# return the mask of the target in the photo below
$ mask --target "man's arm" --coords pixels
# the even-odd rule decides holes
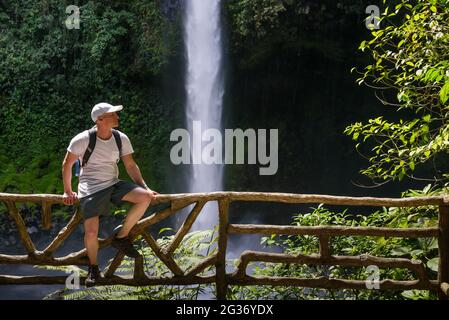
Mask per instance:
[[[120,158],[124,161],[123,162],[126,170],[128,174],[133,180],[135,183],[141,186],[149,191],[154,195],[158,194],[158,193],[150,189],[146,184],[141,174],[140,170],[138,166],[134,160],[132,154],[128,154]]]
[[[77,198],[77,193],[73,192],[71,184],[72,174],[72,170],[73,164],[77,161],[78,157],[74,154],[68,151],[67,152],[62,164],[62,174],[64,190],[63,198],[64,200],[64,204],[71,205],[72,205]]]

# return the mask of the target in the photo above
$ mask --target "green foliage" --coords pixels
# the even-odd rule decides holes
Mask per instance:
[[[140,163],[142,171],[153,180],[163,168],[154,168],[161,163],[161,149],[166,147],[167,125],[171,110],[163,108],[162,93],[159,84],[162,70],[176,53],[181,42],[179,22],[166,20],[157,1],[77,1],[80,11],[80,29],[67,29],[65,23],[69,15],[65,11],[67,4],[54,0],[39,1],[15,0],[1,4],[0,25],[0,149],[1,153],[0,182],[0,192],[20,190],[21,193],[54,193],[62,191],[60,166],[70,139],[76,134],[91,127],[90,110],[94,104],[103,101],[124,105],[120,129],[130,136],[136,150],[137,159],[155,159],[150,163]],[[42,159],[48,164],[41,168]]]
[[[434,206],[423,206],[415,208],[384,208],[373,213],[353,215],[344,212],[333,212],[320,205],[310,212],[294,215],[292,225],[303,226],[329,225],[334,226],[408,228],[438,227],[438,208]],[[423,261],[430,279],[436,279],[438,270],[438,244],[436,238],[398,238],[340,236],[331,238],[331,253],[337,256],[355,256],[365,254],[381,257],[399,257]],[[328,290],[311,288],[267,286],[230,286],[227,298],[232,299],[409,299],[436,299],[436,293],[420,290],[397,291],[355,290],[350,289]],[[214,284],[189,286],[150,286],[138,287],[120,286],[101,286],[89,289],[65,290],[47,296],[48,300],[57,297],[70,300],[79,299],[197,299],[200,293],[215,294]],[[332,278],[356,280],[366,280],[372,273],[364,267],[316,266],[291,263],[258,263],[249,264],[248,269],[252,276],[265,276],[311,278],[326,276]],[[186,234],[173,256],[179,267],[186,271],[217,251],[217,228],[213,230],[197,231]],[[320,251],[318,238],[314,236],[282,236],[273,235],[262,238],[261,244],[267,247],[280,248],[283,252],[291,255],[304,254],[316,254]],[[145,258],[144,270],[149,277],[173,277],[172,273],[155,255],[140,237],[139,242],[139,250]],[[405,280],[415,280],[417,275],[406,269],[388,269],[380,269],[380,279]],[[442,188],[436,188],[429,185],[422,190],[408,190],[401,196],[406,197],[435,196],[449,192],[449,184]],[[121,276],[131,276],[134,271],[134,259],[125,258],[116,272]],[[161,234],[174,231],[170,228],[165,228],[160,230],[157,242],[160,247],[168,246],[174,235],[168,236]],[[50,270],[71,271],[73,266],[53,267],[43,266]],[[214,266],[210,266],[199,275],[206,276],[214,274]],[[229,260],[226,264],[237,265],[238,260]],[[86,275],[84,270],[79,269],[81,275]]]
[[[2,166],[0,169],[0,189],[3,192],[18,193],[32,193],[37,190],[42,193],[57,193],[57,184],[60,184],[61,175],[60,160],[57,155],[53,154],[47,147],[43,146],[39,154],[32,152],[23,155],[14,159],[10,159],[7,150],[2,150],[0,145],[0,159]]]
[[[65,289],[49,295],[45,299],[53,299],[56,297],[66,300],[73,300],[77,299],[88,300],[161,300],[181,299],[188,300],[197,299],[200,293],[210,292],[214,294],[214,285],[171,286],[148,286],[136,287],[120,285],[114,285],[112,286],[97,286],[93,288],[83,288],[75,290]],[[216,230],[207,230],[188,233],[184,238],[174,254],[174,259],[182,270],[188,270],[210,255],[215,253],[217,239],[214,235],[216,234]],[[173,275],[169,269],[165,266],[148,246],[144,240],[140,239],[139,246],[139,252],[144,256],[144,270],[147,276],[152,277],[172,277]],[[134,271],[134,260],[126,257],[115,273],[121,276],[132,276]],[[170,243],[174,236],[163,236],[157,239],[157,242],[160,247],[164,247]],[[42,268],[67,272],[72,270],[72,266],[52,267],[54,266],[43,266]],[[204,276],[210,273],[213,266],[208,266],[200,275]],[[78,269],[81,275],[86,275],[86,271]],[[162,229],[159,233],[163,233],[167,229]]]
[[[358,227],[380,227],[403,228],[436,227],[438,223],[438,208],[432,206],[413,208],[389,208],[366,215],[351,215],[345,212],[332,212],[320,205],[309,213],[295,215],[292,224],[299,226],[332,225]],[[331,238],[331,251],[333,255],[340,255],[351,256],[365,254],[382,257],[400,257],[420,260],[424,263],[429,277],[435,279],[437,275],[438,245],[436,238],[397,238],[341,236]],[[436,299],[436,294],[428,291],[413,290],[401,292],[370,290],[351,290],[347,289],[331,290],[289,287],[251,286],[243,287],[233,286],[229,295],[234,299],[407,299]],[[258,263],[254,270],[253,276],[266,276],[312,278],[326,276],[333,278],[357,280],[366,280],[372,274],[365,268],[334,266],[310,266],[298,264],[272,263]],[[317,237],[311,236],[273,236],[264,237],[261,242],[268,247],[276,247],[281,248],[283,252],[293,255],[300,254],[317,254],[319,250],[319,242]],[[380,269],[380,279],[407,280],[417,279],[413,273],[405,269]],[[447,186],[443,189],[436,189],[428,185],[424,190],[409,190],[403,194],[404,197],[437,195],[448,192]]]
[[[87,276],[87,271],[84,270],[75,265],[61,266],[53,266],[43,265],[45,266],[40,265],[36,265],[35,268],[40,269],[56,271],[62,271],[69,274],[75,272],[76,272],[81,276]]]
[[[279,18],[280,14],[286,10],[285,6],[282,2],[275,0],[270,0],[252,1],[245,0],[241,1],[231,1],[229,5],[229,9],[234,16],[235,22],[238,27],[236,31],[243,36],[248,36],[250,35],[259,38],[263,37],[271,30],[279,26],[280,23]]]
[[[396,5],[384,0],[387,6],[380,20],[381,29],[372,31],[373,39],[363,41],[360,45],[361,51],[367,51],[372,55],[373,63],[367,66],[357,81],[360,84],[364,83],[382,92],[378,96],[382,103],[401,112],[399,121],[386,119],[382,116],[370,120],[366,123],[357,122],[347,127],[345,133],[358,142],[356,148],[361,152],[361,145],[371,147],[369,159],[370,166],[361,172],[376,181],[402,180],[406,176],[412,177],[418,166],[435,160],[437,155],[447,154],[449,143],[449,103],[449,55],[446,49],[449,43],[449,3],[444,0],[424,0],[414,1],[402,0]],[[447,181],[449,176],[445,175],[441,176],[436,169],[436,174],[441,182]],[[396,101],[391,101],[392,94],[396,94]]]
[[[363,4],[348,0],[344,0],[337,2],[330,0],[322,0],[318,2],[313,0],[304,0],[300,1],[288,0],[283,1],[273,0],[260,0],[256,1],[246,0],[230,0],[225,3],[231,27],[231,47],[240,63],[241,67],[249,69],[262,66],[266,63],[272,63],[274,57],[278,57],[288,53],[298,55],[301,49],[312,49],[322,54],[324,59],[345,59],[344,48],[336,41],[326,39],[328,34],[338,28],[340,31],[343,27],[342,15],[357,15],[364,10]]]

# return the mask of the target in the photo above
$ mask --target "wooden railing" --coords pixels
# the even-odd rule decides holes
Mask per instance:
[[[135,258],[134,273],[132,277],[119,276],[115,273],[125,256],[119,251],[105,270],[101,285],[118,284],[135,286],[152,285],[186,285],[216,283],[217,299],[225,299],[228,285],[267,285],[307,287],[333,289],[338,288],[366,289],[366,282],[361,280],[333,279],[325,277],[306,279],[290,277],[253,277],[246,274],[246,268],[249,262],[297,263],[324,266],[335,265],[360,267],[374,265],[380,268],[405,268],[415,273],[418,279],[403,281],[385,279],[379,282],[379,290],[406,290],[415,289],[438,291],[438,299],[447,299],[449,290],[449,197],[444,196],[402,198],[398,199],[363,197],[349,197],[302,194],[241,192],[215,192],[200,194],[187,194],[159,195],[154,204],[170,203],[169,207],[139,221],[129,234],[132,240],[141,235],[155,254],[168,268],[172,273],[172,277],[149,277],[144,273],[143,258]],[[313,203],[321,203],[330,205],[404,207],[439,206],[439,215],[438,228],[395,228],[373,227],[311,226],[253,225],[229,224],[228,217],[229,204],[234,201],[258,201],[296,204]],[[42,204],[42,227],[47,230],[51,225],[51,207],[55,204],[63,204],[61,195],[25,195],[0,193],[0,201],[4,202],[19,231],[20,238],[27,251],[27,255],[10,255],[0,254],[0,264],[23,264],[60,266],[65,265],[88,265],[86,249],[60,257],[53,257],[54,253],[83,219],[77,210],[68,223],[42,252],[36,249],[16,206],[16,202],[33,202]],[[401,258],[388,258],[365,255],[353,256],[342,256],[332,255],[329,242],[333,236],[371,236],[419,238],[424,237],[438,238],[439,258],[438,279],[429,279],[424,265],[421,261]],[[309,255],[295,255],[249,251],[244,251],[241,256],[236,271],[231,274],[226,273],[226,252],[229,234],[244,234],[313,235],[318,237],[320,246],[319,254]],[[218,250],[195,266],[182,270],[173,258],[173,254],[208,201],[218,201]],[[147,228],[178,212],[191,204],[195,205],[168,246],[160,247]],[[67,279],[63,276],[20,276],[0,275],[0,284],[64,284]],[[201,276],[201,272],[215,264],[215,275]],[[113,236],[100,240],[100,249],[109,246]]]

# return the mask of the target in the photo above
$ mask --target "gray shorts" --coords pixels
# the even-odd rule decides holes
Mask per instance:
[[[80,210],[81,214],[85,220],[93,217],[100,216],[106,216],[110,215],[110,203],[112,202],[114,205],[119,206],[126,202],[122,200],[125,195],[134,189],[140,187],[140,186],[134,183],[129,182],[120,180],[120,181],[113,185],[109,187],[82,198],[80,198]]]

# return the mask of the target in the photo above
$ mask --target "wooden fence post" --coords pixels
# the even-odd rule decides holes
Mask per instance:
[[[52,203],[50,202],[44,202],[46,201],[42,202],[42,214],[41,218],[42,224],[42,228],[45,230],[50,230],[51,228],[52,221],[51,220],[51,209]]]
[[[226,268],[226,259],[227,239],[228,215],[229,201],[226,197],[225,199],[218,200],[219,212],[219,227],[218,232],[219,236],[218,241],[218,250],[216,262],[216,294],[218,300],[225,300],[227,291]]]
[[[445,205],[441,205],[439,208],[439,235],[438,239],[439,253],[438,281],[438,298],[441,300],[447,300],[448,296],[443,292],[441,287],[442,283],[449,283],[449,206]]]

